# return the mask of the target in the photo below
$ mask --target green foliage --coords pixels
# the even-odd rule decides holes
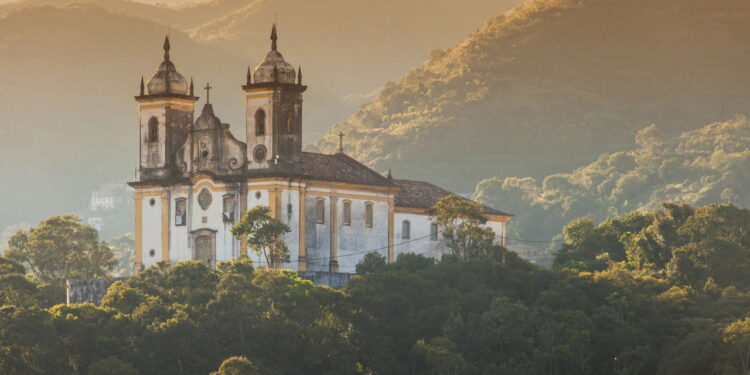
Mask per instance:
[[[121,360],[114,356],[113,356],[92,363],[88,368],[87,375],[138,375],[138,371],[130,364]]]
[[[482,226],[487,220],[482,214],[483,207],[475,202],[460,197],[456,195],[450,195],[440,199],[429,211],[429,215],[435,219],[446,245],[458,261],[464,262],[470,259],[489,255],[495,236],[494,231]]]
[[[730,204],[720,204],[705,206],[697,209],[685,204],[664,203],[663,210],[647,214],[634,212],[622,217],[608,220],[597,226],[589,219],[579,219],[567,225],[563,231],[565,241],[556,259],[556,266],[560,268],[570,268],[582,271],[601,271],[603,265],[599,261],[602,256],[625,263],[629,269],[651,273],[657,277],[668,278],[677,284],[700,290],[714,291],[731,285],[746,290],[750,289],[750,278],[745,271],[750,267],[750,210],[739,208]]]
[[[518,178],[514,177],[486,179],[477,185],[473,198],[486,205],[501,208],[517,215],[509,224],[509,237],[514,238],[543,240],[556,238],[567,223],[581,217],[587,217],[597,222],[639,210],[641,214],[633,213],[632,224],[643,225],[639,220],[651,221],[645,213],[659,209],[664,201],[683,202],[695,205],[719,203],[731,203],[742,206],[750,206],[750,196],[746,187],[750,184],[750,121],[743,116],[732,120],[712,124],[669,138],[660,137],[655,126],[642,129],[636,137],[636,147],[623,152],[601,154],[594,162],[567,173],[550,175],[543,179],[541,184],[534,178]],[[677,216],[677,226],[682,225],[678,216],[689,216],[689,212],[680,212],[677,204],[673,210],[665,208],[667,217]],[[609,249],[611,258],[618,261],[625,260],[624,249]],[[656,252],[651,260],[658,266],[665,259]],[[653,234],[671,236],[676,234],[660,231]],[[646,236],[637,240],[655,240]]]
[[[262,374],[254,363],[244,357],[238,356],[234,356],[224,360],[218,370],[210,374],[213,375],[258,375]]]
[[[362,259],[356,266],[356,272],[358,275],[362,275],[370,273],[380,273],[385,272],[386,268],[386,257],[376,252],[371,252],[364,255]]]
[[[597,226],[586,220],[573,221],[565,231],[565,248],[557,269],[542,269],[494,246],[496,262],[483,255],[459,261],[452,253],[439,262],[421,255],[401,254],[392,265],[373,255],[364,269],[375,263],[377,272],[363,272],[341,290],[315,286],[291,271],[262,267],[255,270],[248,258],[219,264],[214,270],[201,262],[161,263],[110,287],[100,307],[92,304],[58,305],[43,309],[42,287],[25,289],[10,283],[1,286],[30,299],[6,295],[0,310],[0,372],[11,374],[209,374],[396,374],[457,374],[578,375],[595,374],[724,375],[746,373],[750,350],[750,295],[742,261],[747,249],[748,211],[729,205],[695,207],[665,203],[663,210],[615,217]],[[0,257],[0,275],[22,276],[23,266]]]
[[[232,233],[237,238],[246,241],[249,248],[259,255],[263,255],[269,267],[273,268],[280,263],[289,261],[289,251],[282,237],[292,230],[287,225],[271,217],[270,208],[266,206],[256,206],[246,212],[242,219],[232,227]]]
[[[72,215],[64,215],[49,218],[42,221],[39,225],[28,230],[19,230],[9,241],[9,247],[6,256],[24,264],[37,277],[43,281],[62,285],[66,279],[81,278],[106,277],[116,263],[111,249],[99,240],[97,231],[93,227],[81,224],[79,217]]]

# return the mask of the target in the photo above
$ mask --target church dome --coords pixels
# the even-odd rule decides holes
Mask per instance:
[[[175,65],[170,61],[169,52],[170,46],[168,36],[164,43],[164,60],[160,65],[156,73],[148,80],[147,87],[149,95],[158,95],[171,94],[186,95],[188,94],[189,86],[187,79],[178,72],[177,71]]]
[[[266,56],[264,61],[259,64],[254,68],[253,75],[253,79],[255,83],[267,83],[271,82],[290,83],[295,83],[296,75],[296,70],[292,65],[285,61],[281,53],[277,51],[277,37],[276,28],[274,24],[271,35],[272,49]]]

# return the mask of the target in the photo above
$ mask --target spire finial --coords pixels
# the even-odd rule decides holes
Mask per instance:
[[[170,59],[170,53],[169,55],[170,47],[169,37],[167,34],[165,37],[164,45],[163,43],[164,55],[164,59],[165,61],[169,61]]]
[[[189,90],[189,94],[190,96],[194,96],[194,86],[193,79],[191,76]]]
[[[210,82],[209,84],[208,82],[204,88],[206,91],[206,104],[210,104],[210,90],[214,87],[210,86]]]
[[[302,69],[301,64],[298,69],[297,79],[298,83],[298,85],[302,85]]]
[[[277,42],[278,36],[277,38],[276,24],[274,23],[272,27],[271,38],[272,42],[272,46],[271,47],[273,51],[276,51],[277,49]]]
[[[339,132],[338,136],[339,138],[339,146],[338,153],[344,153],[343,146],[343,142],[344,134],[343,132]]]
[[[387,179],[391,180],[393,179],[391,170],[389,167],[387,175]]]
[[[251,69],[248,65],[247,74],[247,85],[250,85],[251,83],[252,74],[251,73]]]
[[[145,88],[144,79],[142,75],[140,83],[140,96],[144,96],[145,94]]]

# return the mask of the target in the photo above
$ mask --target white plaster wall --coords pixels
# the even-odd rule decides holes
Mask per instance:
[[[395,241],[394,251],[397,258],[399,254],[408,253],[412,253],[434,258],[438,260],[448,251],[444,244],[441,240],[442,236],[438,233],[438,241],[431,240],[430,235],[432,221],[428,215],[423,215],[408,213],[397,213],[394,215],[395,223],[394,229]],[[407,219],[411,225],[410,239],[403,238],[402,224]]]
[[[329,271],[330,244],[330,225],[331,221],[330,198],[324,195],[318,195],[314,192],[308,192],[305,199],[306,209],[306,254],[309,271]],[[322,198],[325,202],[325,223],[319,225],[316,220],[316,201]]]
[[[487,221],[486,225],[495,232],[495,238],[494,243],[500,245],[504,245],[505,243],[504,239],[505,233],[505,223],[498,221]]]
[[[281,217],[277,218],[289,226],[291,231],[284,236],[284,240],[289,250],[290,262],[282,264],[284,269],[297,270],[299,269],[298,261],[299,251],[299,204],[300,196],[298,191],[287,189],[283,189],[281,192]],[[292,205],[291,214],[288,214],[288,204]]]
[[[343,199],[339,199],[338,206],[338,259],[340,272],[356,272],[356,266],[369,251],[375,251],[387,257],[388,253],[388,230],[389,226],[388,203],[380,200],[356,199],[346,198],[352,205],[351,226],[343,226]],[[365,225],[365,205],[368,201],[373,204],[373,226],[370,228]]]
[[[272,91],[265,91],[257,92],[248,93],[246,97],[246,124],[247,152],[248,168],[253,169],[263,168],[267,167],[268,160],[272,160],[276,152],[273,148],[272,140],[273,134]],[[255,117],[255,112],[261,108],[266,112],[265,132],[265,136],[256,136]],[[261,163],[256,162],[253,156],[253,150],[257,144],[264,144],[268,152],[265,161]],[[259,95],[267,95],[264,97],[255,97]]]
[[[177,194],[171,194],[171,203],[170,201],[171,211],[169,214],[170,228],[170,262],[178,262],[192,259],[192,255],[190,245],[189,220],[189,204],[185,225],[179,226],[176,225],[175,217],[176,201],[181,198],[189,199],[189,195],[185,193],[181,193]]]
[[[141,224],[142,242],[141,246],[142,252],[142,261],[145,268],[153,265],[162,260],[163,253],[162,250],[162,229],[161,225],[162,205],[162,200],[160,196],[145,196],[141,202],[142,216]],[[151,249],[155,250],[154,256],[149,255]],[[149,203],[153,200],[154,204],[153,206]]]

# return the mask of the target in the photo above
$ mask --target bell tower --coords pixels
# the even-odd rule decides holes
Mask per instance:
[[[243,88],[246,95],[246,122],[248,170],[260,172],[265,171],[276,171],[290,173],[301,173],[302,135],[302,93],[308,88],[302,85],[301,68],[299,72],[290,64],[286,62],[277,48],[277,31],[274,23],[271,33],[271,51],[266,55],[265,59],[252,70],[248,68],[247,81]]]
[[[180,166],[176,165],[175,153],[185,141],[193,124],[194,106],[198,98],[193,95],[193,86],[192,81],[188,82],[176,69],[175,65],[170,61],[170,43],[167,35],[164,42],[164,59],[157,71],[146,83],[141,79],[139,95],[135,97],[139,111],[139,140],[140,150],[139,181],[169,178],[175,176]]]

